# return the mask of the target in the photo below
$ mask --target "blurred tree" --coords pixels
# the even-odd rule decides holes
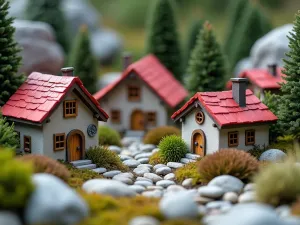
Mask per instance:
[[[61,0],[29,0],[26,9],[26,17],[28,20],[39,21],[45,22],[51,25],[54,30],[56,34],[56,38],[58,42],[63,48],[66,54],[67,53],[68,53],[70,45],[69,44],[70,38],[69,40],[68,33],[69,35],[68,29],[67,22],[61,8]]]
[[[0,33],[1,37],[0,48],[0,106],[4,105],[11,95],[15,93],[18,88],[24,81],[24,75],[17,75],[18,70],[22,59],[19,55],[20,49],[17,44],[14,40],[14,35],[15,29],[12,25],[13,21],[13,18],[9,17],[8,14],[9,5],[9,1],[4,0],[0,0]]]
[[[0,148],[8,148],[17,149],[15,148],[19,147],[19,139],[18,135],[14,130],[14,124],[11,125],[7,122],[5,116],[4,118],[0,112]],[[5,0],[0,0],[0,2],[1,2]]]
[[[150,21],[147,32],[146,53],[153,53],[161,62],[168,69],[173,73],[177,80],[182,81],[182,60],[181,49],[178,35],[177,30],[177,26],[175,16],[175,10],[171,0],[156,0],[150,15]]]
[[[300,136],[300,105],[299,101],[300,97],[300,72],[299,68],[300,60],[299,56],[300,52],[300,47],[299,43],[300,37],[300,10],[296,15],[296,19],[294,23],[293,31],[288,35],[290,51],[287,53],[288,59],[283,59],[285,63],[283,73],[287,75],[283,79],[287,82],[281,84],[281,89],[282,95],[280,103],[279,112],[279,123],[283,130],[290,134],[299,138]]]
[[[96,85],[98,78],[98,68],[97,61],[93,55],[91,50],[90,43],[90,39],[88,29],[86,25],[82,25],[75,39],[71,50],[70,55],[69,65],[74,67],[76,75],[80,78],[84,85],[91,94],[94,94],[97,90]]]
[[[198,36],[196,45],[192,52],[192,54],[189,63],[188,71],[189,77],[186,85],[190,95],[194,95],[196,92],[211,91],[220,91],[224,89],[226,73],[226,69],[225,62],[220,46],[217,42],[216,38],[213,32],[210,23],[206,22],[203,27]]]
[[[270,31],[272,28],[270,21],[268,19],[260,9],[256,3],[248,4],[248,5],[241,20],[236,29],[236,33],[232,39],[232,50],[229,58],[231,65],[232,70],[237,62],[242,59],[249,56],[251,48],[256,41]]]

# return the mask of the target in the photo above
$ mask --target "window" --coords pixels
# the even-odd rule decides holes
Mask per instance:
[[[20,148],[21,139],[20,138],[20,132],[19,131],[15,131],[17,135],[18,140],[18,144],[17,148]]]
[[[239,142],[238,141],[238,132],[228,132],[228,146],[230,147],[234,147],[238,146]]]
[[[54,151],[60,151],[65,149],[65,134],[63,133],[57,133],[59,134],[54,134],[53,137],[54,142],[53,143]]]
[[[112,110],[111,113],[111,119],[112,123],[120,123],[121,121],[121,115],[120,110]]]
[[[204,113],[200,111],[201,112],[197,112],[195,115],[195,118],[196,122],[200,125],[204,123]]]
[[[147,115],[147,121],[148,125],[155,126],[156,124],[156,112],[148,112]]]
[[[245,133],[245,145],[254,145],[255,143],[255,130],[246,130]]]
[[[77,115],[77,104],[76,100],[67,100],[65,101],[64,102],[64,117],[76,117]]]
[[[136,86],[129,86],[128,89],[128,100],[131,101],[139,101],[140,99],[140,87]]]
[[[29,153],[31,153],[31,137],[29,136],[24,136],[24,152]]]

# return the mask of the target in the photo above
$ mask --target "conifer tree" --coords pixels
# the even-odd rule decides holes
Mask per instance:
[[[21,75],[17,75],[18,70],[22,59],[19,55],[20,50],[17,45],[17,44],[14,40],[14,35],[15,29],[12,25],[14,19],[8,16],[9,2],[5,0],[0,0],[0,44],[0,106],[2,106],[24,81],[24,77]]]
[[[51,25],[54,30],[56,34],[56,38],[58,42],[62,47],[67,54],[69,50],[69,46],[68,27],[67,23],[63,12],[61,8],[61,0],[29,0],[26,9],[26,17],[28,20],[39,21],[45,22]]]
[[[19,138],[17,134],[14,130],[14,124],[10,125],[6,120],[0,113],[0,147],[9,148],[10,148],[14,149],[18,147],[19,143]],[[0,0],[1,3],[2,0]]]
[[[189,76],[187,83],[187,88],[190,94],[193,95],[197,92],[210,91],[219,91],[224,89],[225,80],[226,74],[226,70],[225,61],[222,53],[221,48],[217,41],[210,24],[206,22],[198,36],[196,45],[192,52],[187,72]]]
[[[181,81],[183,76],[182,65],[182,61],[181,48],[180,46],[175,15],[175,10],[171,0],[156,0],[150,15],[148,28],[147,33],[146,53],[150,53],[154,54],[167,69],[173,73],[177,80]]]
[[[300,54],[300,47],[299,43],[300,39],[300,10],[296,15],[296,19],[294,23],[293,31],[288,35],[290,52],[286,53],[288,58],[283,60],[285,64],[283,72],[286,76],[285,78],[286,83],[282,83],[281,88],[282,95],[281,102],[279,109],[279,123],[283,130],[287,131],[287,133],[299,138],[300,134],[300,72],[299,68],[300,60],[299,56]]]
[[[98,68],[97,61],[94,56],[91,50],[89,33],[86,25],[82,25],[74,41],[71,51],[70,56],[69,65],[74,67],[76,75],[80,78],[84,85],[91,94],[93,94],[97,91],[96,89],[96,85],[98,77]]]

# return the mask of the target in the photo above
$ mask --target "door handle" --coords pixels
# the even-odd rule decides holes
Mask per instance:
[[[76,150],[79,151],[80,150],[80,146],[77,146]]]
[[[203,148],[202,144],[201,146],[200,144],[200,148]]]
[[[194,142],[194,145],[197,146],[198,146],[198,142]]]

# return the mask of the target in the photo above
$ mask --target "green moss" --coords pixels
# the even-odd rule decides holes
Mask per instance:
[[[124,172],[129,171],[129,168],[125,165],[123,164],[118,155],[114,152],[104,147],[98,146],[94,147],[91,147],[86,153],[87,158],[89,159],[99,167],[103,167],[107,169],[108,170],[120,170]]]
[[[198,161],[189,163],[180,168],[176,169],[175,172],[175,176],[176,180],[178,183],[182,183],[185,179],[190,178],[194,179],[193,180],[193,186],[201,184],[201,179],[200,175],[198,171],[198,162],[201,160],[199,159]]]
[[[98,132],[99,138],[99,145],[105,145],[103,146],[110,145],[122,146],[121,142],[121,138],[119,133],[111,128],[106,126],[99,126]]]
[[[167,163],[161,156],[159,153],[160,152],[157,152],[155,153],[151,156],[149,160],[149,164],[154,165],[160,164],[164,164]]]
[[[171,135],[163,138],[159,144],[159,153],[160,155],[165,161],[170,162],[179,162],[181,158],[183,158],[188,151],[188,149],[187,145],[182,138],[175,135]]]
[[[173,135],[180,136],[180,132],[181,133],[179,129],[173,126],[160,126],[162,127],[158,127],[151,130],[145,135],[144,139],[144,143],[147,144],[151,144],[158,145],[161,140],[165,137],[171,135]]]

